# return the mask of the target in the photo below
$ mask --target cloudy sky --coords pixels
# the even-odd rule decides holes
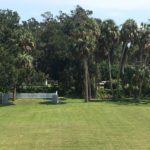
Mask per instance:
[[[22,20],[26,20],[32,17],[36,18],[36,19],[40,21],[43,19],[39,16],[43,13],[47,11],[51,11],[52,14],[57,15],[58,15],[60,10],[64,12],[69,13],[71,9],[72,10],[75,9],[76,5],[81,5],[84,9],[88,9],[93,11],[93,17],[99,18],[103,20],[107,19],[111,19],[110,18],[115,20],[117,24],[122,24],[126,19],[131,18],[135,19],[138,23],[141,22],[148,22],[148,19],[150,19],[150,0],[0,0],[0,9],[11,9],[18,12]]]

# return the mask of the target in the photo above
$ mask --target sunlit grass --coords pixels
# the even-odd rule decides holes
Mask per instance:
[[[16,100],[13,105],[5,106],[0,108],[0,150],[58,150],[132,150],[150,150],[150,104],[131,104],[118,102],[114,103],[110,102],[93,102],[85,103],[80,99],[63,99],[59,105],[55,105],[43,100]]]

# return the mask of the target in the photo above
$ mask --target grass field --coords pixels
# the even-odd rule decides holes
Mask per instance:
[[[107,102],[93,102],[85,103],[81,100],[77,99],[68,99],[62,101],[61,104],[55,105],[43,100],[16,100],[14,105],[4,106],[0,106],[0,150],[150,150],[150,104],[136,104],[116,102],[117,103]]]

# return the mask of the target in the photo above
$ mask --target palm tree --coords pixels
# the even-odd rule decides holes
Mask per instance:
[[[150,48],[150,26],[148,24],[142,23],[141,22],[141,27],[139,28],[138,35],[138,43],[139,49],[140,63],[140,67],[144,68],[142,70],[141,68],[141,73],[142,75],[139,88],[139,99],[141,96],[142,92],[142,88],[146,72],[147,60],[149,56]]]
[[[21,26],[19,26],[21,27],[17,29],[14,35],[14,42],[16,46],[16,49],[19,49],[18,56],[19,57],[15,60],[20,60],[16,62],[19,64],[16,64],[22,67],[20,68],[28,69],[26,68],[30,68],[32,67],[33,57],[30,55],[29,54],[32,49],[34,46],[34,39],[30,31],[27,29]],[[15,100],[16,94],[17,78],[14,83],[13,90],[13,100]],[[18,74],[20,73],[18,70]]]
[[[78,57],[83,61],[84,71],[85,83],[84,81],[85,91],[85,102],[87,102],[89,98],[87,97],[89,96],[88,91],[88,78],[89,80],[88,73],[89,75],[88,66],[88,59],[90,54],[95,50],[96,46],[97,36],[99,36],[100,32],[99,26],[95,20],[91,18],[89,18],[89,15],[91,15],[91,11],[86,11],[82,8],[79,6],[78,5],[75,11],[72,11],[72,14],[71,18],[72,18],[71,24],[72,28],[71,31],[71,35],[73,43],[74,50],[74,56],[75,54],[77,58]]]
[[[128,19],[122,26],[120,33],[120,39],[122,43],[121,61],[120,62],[120,76],[124,75],[124,70],[126,62],[128,50],[130,47],[131,46],[137,41],[137,37],[138,31],[137,32],[138,27],[136,22],[132,19]]]
[[[24,50],[26,52],[30,52],[35,45],[35,41],[31,32],[26,28],[21,26],[20,28],[16,30],[15,37],[15,38],[17,45],[21,50],[22,52]]]
[[[114,92],[112,80],[112,59],[113,59],[112,57],[114,53],[115,49],[118,45],[119,41],[119,32],[118,27],[113,20],[107,20],[102,23],[101,32],[100,42],[102,43],[103,47],[104,48],[108,58],[109,70],[109,75],[110,85],[112,93],[112,97],[114,98],[115,94],[114,96]]]
[[[144,47],[144,51],[145,57],[142,67],[143,66],[144,69],[143,70],[142,77],[140,82],[139,91],[139,99],[141,97],[143,84],[145,78],[146,72],[147,62],[150,55],[150,41],[146,43]]]
[[[32,68],[33,66],[33,57],[30,55],[26,53],[22,53],[24,54],[20,53],[18,56],[18,63],[22,66],[20,67],[28,68]]]

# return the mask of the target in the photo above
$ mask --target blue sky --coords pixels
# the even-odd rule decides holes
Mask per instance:
[[[114,19],[117,24],[119,25],[123,23],[126,19],[131,18],[135,19],[138,23],[143,22],[148,22],[148,19],[150,19],[150,0],[0,0],[0,9],[11,9],[18,12],[22,20],[27,20],[32,17],[36,18],[36,19],[40,21],[43,19],[39,16],[43,13],[47,11],[51,11],[52,14],[57,15],[58,15],[60,10],[64,12],[69,13],[71,9],[72,10],[75,9],[76,5],[81,5],[84,9],[88,9],[93,11],[93,17],[99,18],[103,20],[108,19]]]

